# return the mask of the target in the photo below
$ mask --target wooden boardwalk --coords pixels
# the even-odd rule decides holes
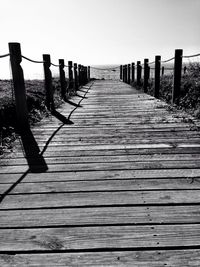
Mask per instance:
[[[141,92],[119,81],[96,81],[82,88],[72,100],[76,104],[81,102],[79,106],[64,104],[53,117],[47,118],[33,127],[32,132],[22,135],[21,140],[17,139],[13,153],[1,159],[0,178],[1,201],[0,206],[0,266],[144,266],[148,267],[163,266],[200,266],[200,137],[197,124],[191,117],[168,107],[165,103]],[[63,116],[68,117],[71,111],[70,124]],[[38,156],[38,145],[42,154]]]

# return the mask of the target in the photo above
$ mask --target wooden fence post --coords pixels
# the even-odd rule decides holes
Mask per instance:
[[[149,74],[149,72],[148,59],[144,59],[144,81],[143,85],[144,93],[147,93],[148,89]]]
[[[123,65],[122,68],[122,81],[125,82],[125,65]]]
[[[164,66],[162,66],[162,77],[164,74]]]
[[[28,112],[26,98],[26,92],[24,80],[23,70],[20,64],[22,60],[20,43],[9,43],[9,49],[11,66],[13,81],[14,90],[16,107],[17,125],[18,128],[21,129],[25,128],[29,126],[28,119]]]
[[[175,52],[174,69],[174,78],[172,94],[172,104],[176,103],[177,104],[179,103],[180,93],[181,83],[182,65],[182,60],[183,50],[181,49],[176,49]]]
[[[84,68],[82,64],[81,67],[81,85],[84,85]]]
[[[43,62],[44,69],[45,87],[46,98],[45,102],[48,109],[49,111],[54,110],[53,90],[52,81],[52,74],[50,69],[51,63],[51,59],[49,54],[43,54],[43,58],[44,64]]]
[[[130,84],[130,64],[128,64],[127,67],[127,83]]]
[[[161,60],[161,56],[157,55],[159,56],[155,56],[155,75],[154,90],[154,97],[159,98],[160,84],[160,76]]]
[[[87,84],[88,80],[88,69],[85,65],[85,84]]]
[[[135,79],[135,63],[130,64],[133,65],[131,67],[132,73],[131,77],[132,75],[132,83],[134,83]]]
[[[128,75],[127,71],[128,67],[129,66],[125,65],[125,83],[127,83],[127,73]]]
[[[78,81],[77,68],[77,63],[74,63],[74,87],[76,92],[78,89]]]
[[[82,85],[81,78],[81,64],[78,64],[78,81],[80,87]]]
[[[66,99],[66,87],[67,87],[65,75],[64,66],[65,68],[64,59],[59,59],[59,69],[60,79],[61,91],[61,95],[63,99]]]
[[[82,82],[84,86],[85,84],[85,67],[86,66],[82,65]]]
[[[139,61],[137,61],[137,85],[140,86],[141,86],[141,74],[142,68],[140,64],[142,63]]]
[[[88,82],[90,82],[90,66],[88,66]]]
[[[72,61],[68,61],[68,80],[69,78],[68,85],[68,92],[70,95],[72,88],[73,90],[74,85],[73,84],[73,75],[72,66],[73,62]]]
[[[123,67],[124,66],[120,65],[120,80],[124,79],[123,78]]]

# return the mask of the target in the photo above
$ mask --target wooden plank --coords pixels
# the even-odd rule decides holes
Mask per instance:
[[[59,193],[30,194],[7,195],[3,202],[1,203],[0,210],[5,209],[20,209],[56,207],[74,207],[97,206],[130,205],[163,204],[174,204],[183,203],[188,204],[193,203],[200,204],[200,190],[196,190],[176,190],[154,191],[127,191],[105,192],[95,192]]]
[[[168,161],[191,161],[191,160],[195,162],[200,160],[200,154],[169,154],[139,155],[129,155],[127,150],[125,155],[117,155],[113,156],[112,154],[107,156],[82,156],[76,157],[70,156],[64,157],[60,152],[60,156],[54,157],[48,157],[44,156],[44,159],[47,164],[59,164],[66,163],[64,164],[75,163],[88,163],[119,162],[138,162],[143,161],[145,164],[145,162]],[[27,165],[27,159],[25,158],[16,158],[12,159],[8,158],[8,159],[5,158],[1,160],[1,166],[8,166]],[[37,158],[32,158],[32,164],[36,163],[37,162]]]
[[[83,171],[106,170],[131,170],[154,169],[182,169],[200,168],[200,162],[198,161],[189,160],[187,161],[164,161],[142,162],[129,162],[131,161],[125,162],[104,162],[106,163],[99,162],[98,164],[94,163],[80,163],[76,164],[72,163],[58,164],[50,164],[49,163],[47,172],[62,172]],[[0,170],[1,175],[2,174],[7,173],[18,173],[27,172],[29,169],[28,165],[20,165],[18,166],[2,166]],[[43,167],[39,165],[33,165],[35,170],[36,171],[40,172],[39,170]]]
[[[197,249],[190,249],[188,250],[184,249],[180,250],[176,249],[177,250],[167,250],[145,251],[122,251],[102,252],[68,253],[64,252],[60,253],[50,253],[24,254],[18,253],[13,255],[7,254],[0,254],[0,265],[5,267],[18,266],[37,266],[49,267],[64,266],[108,266],[112,267],[119,266],[132,266],[155,267],[165,266],[182,267],[190,267],[198,266],[200,261],[200,251]]]
[[[91,227],[78,227],[72,228],[68,227],[52,228],[30,229],[0,229],[0,251],[30,251],[39,250],[43,251],[64,250],[93,249],[103,249],[130,248],[157,247],[158,249],[161,247],[174,247],[199,246],[200,232],[200,224],[194,224],[192,225],[165,225],[143,226],[117,226],[97,227],[99,226]]]
[[[82,151],[76,150],[66,150],[58,151],[60,150],[48,151],[48,150],[43,153],[43,156],[46,158],[59,157],[63,157],[67,158],[72,157],[93,157],[108,156],[129,155],[149,155],[149,156],[157,154],[164,155],[169,153],[173,156],[174,154],[178,156],[178,155],[185,154],[199,155],[200,153],[200,147],[190,147],[186,148],[173,147],[169,148],[153,148],[147,149],[143,148],[139,149],[109,149],[103,150],[99,149],[93,150],[86,150]],[[25,157],[24,153],[19,151],[15,151],[12,153],[8,153],[4,155],[5,156],[1,158],[1,163],[2,161],[7,159],[12,160],[14,157],[16,160],[20,159],[24,159]]]
[[[199,148],[200,150],[200,144],[196,142],[194,143],[164,143],[156,144],[158,143],[146,144],[117,144],[113,145],[107,144],[95,144],[91,145],[87,144],[75,145],[63,144],[59,146],[54,145],[48,146],[46,148],[45,152],[58,151],[81,151],[82,153],[86,153],[82,151],[102,150],[116,150],[127,149],[125,150],[134,149],[140,149],[138,150],[145,149],[173,149],[179,148],[189,149],[194,148],[196,152]],[[23,153],[23,150],[21,146],[15,146],[15,151]],[[40,147],[41,151],[42,151],[45,146],[45,143]]]
[[[79,181],[88,180],[95,180],[126,179],[130,178],[133,179],[145,179],[149,178],[150,179],[169,178],[173,179],[180,178],[188,178],[192,183],[192,178],[200,178],[200,169],[162,169],[154,170],[148,169],[150,170],[112,170],[112,172],[108,170],[88,171],[81,172],[77,171],[70,172],[50,172],[40,173],[38,176],[34,173],[27,173],[24,178],[24,174],[23,172],[16,174],[12,174],[6,173],[0,174],[0,183],[11,183],[15,182],[23,176],[23,182],[36,182],[47,181],[45,182],[54,181],[74,181],[81,180]]]
[[[40,182],[33,183],[22,182],[16,187],[12,190],[11,194],[36,193],[41,193],[46,192],[44,193],[58,192],[56,193],[63,192],[75,192],[100,191],[104,191],[104,192],[108,191],[129,190],[133,191],[138,190],[142,191],[145,190],[153,190],[180,189],[178,190],[200,189],[200,177],[193,180],[188,178],[176,179],[132,179],[104,180],[74,181],[70,181]],[[12,186],[12,184],[7,184],[3,183],[5,184],[0,184],[0,194],[3,194],[6,190]]]
[[[106,225],[118,225],[151,224],[149,225],[158,224],[187,224],[194,223],[198,224],[200,221],[200,205],[190,205],[186,206],[182,205],[177,206],[150,206],[128,207],[109,207],[77,208],[62,208],[58,209],[50,208],[46,209],[24,210],[0,210],[0,228],[17,228],[50,227],[71,226]]]

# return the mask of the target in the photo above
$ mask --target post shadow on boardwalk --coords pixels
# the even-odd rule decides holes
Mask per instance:
[[[88,92],[83,90],[82,91],[82,87],[77,90],[78,91],[85,93]]]
[[[67,125],[73,124],[73,122],[67,118],[57,111],[56,110],[54,107],[51,111],[51,114],[59,120],[64,124],[69,124]]]
[[[29,168],[29,172],[37,173],[41,173],[47,171],[48,167],[42,155],[41,155],[39,147],[35,139],[29,126],[27,126],[18,130],[19,135],[20,135],[23,148],[25,155]]]
[[[65,97],[64,100],[65,102],[73,106],[78,107],[83,107],[79,104],[77,104],[71,101]]]
[[[29,173],[42,173],[47,171],[48,167],[44,159],[37,143],[28,124],[25,125],[16,127],[16,131],[19,135],[21,139],[22,144],[24,153],[28,164],[28,169],[20,176],[18,180],[11,185],[0,197],[0,204],[4,199],[11,191],[15,189],[15,187],[23,181],[28,174]]]
[[[87,99],[89,97],[83,96],[82,96],[76,93],[75,96],[76,96],[83,99]]]

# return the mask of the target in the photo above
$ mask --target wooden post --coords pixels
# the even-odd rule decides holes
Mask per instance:
[[[85,67],[86,66],[82,65],[82,71],[81,69],[82,73],[82,84],[85,85]]]
[[[148,59],[144,59],[144,81],[143,85],[144,93],[147,93],[148,89],[148,84],[149,76],[149,72]]]
[[[154,97],[159,98],[160,82],[160,76],[161,60],[161,56],[157,55],[159,56],[155,56],[155,74],[154,89]]]
[[[90,82],[90,66],[88,66],[88,82]]]
[[[130,64],[128,64],[127,67],[127,83],[130,84]]]
[[[69,78],[68,85],[68,92],[70,95],[72,88],[73,90],[74,85],[73,87],[73,75],[72,66],[73,62],[72,61],[68,61],[68,80]]]
[[[85,84],[87,84],[88,80],[88,70],[86,66],[85,67]]]
[[[164,74],[164,66],[162,66],[162,77]]]
[[[83,66],[83,76],[84,86],[86,83],[86,78],[87,80],[86,73],[86,68],[87,67]]]
[[[139,61],[137,61],[137,85],[140,86],[141,86],[141,74],[142,68],[140,64],[142,63]]]
[[[52,81],[52,74],[50,69],[51,63],[51,59],[49,54],[43,54],[43,58],[44,64],[43,62],[44,69],[45,87],[46,96],[45,103],[49,111],[54,110],[53,90]]]
[[[80,87],[82,85],[81,78],[81,64],[78,64],[78,81]]]
[[[122,79],[124,83],[125,81],[125,65],[123,65],[122,68]]]
[[[174,78],[172,94],[172,104],[176,103],[177,105],[179,102],[180,93],[181,83],[182,65],[182,60],[183,50],[181,49],[176,49],[175,52],[174,70]]]
[[[131,67],[132,73],[131,77],[132,75],[132,83],[134,83],[135,79],[135,63],[130,64],[133,65]]]
[[[74,87],[76,92],[78,89],[78,81],[77,68],[77,63],[74,63]]]
[[[83,65],[81,65],[81,73],[80,71],[81,75],[81,85],[85,84],[84,83],[84,78]]]
[[[125,81],[123,82],[127,83],[128,79],[127,80],[128,69],[128,65],[125,65],[125,73],[124,77]]]
[[[64,68],[65,66],[64,59],[59,59],[59,69],[60,79],[61,91],[61,95],[63,99],[66,99],[66,85],[67,87],[66,81]]]
[[[29,126],[28,119],[28,112],[26,98],[26,93],[24,79],[23,70],[20,64],[22,60],[20,43],[9,43],[9,47],[10,59],[12,73],[14,90],[16,107],[17,126],[20,130]]]
[[[124,66],[120,65],[120,80],[124,79],[123,78],[123,67]]]

